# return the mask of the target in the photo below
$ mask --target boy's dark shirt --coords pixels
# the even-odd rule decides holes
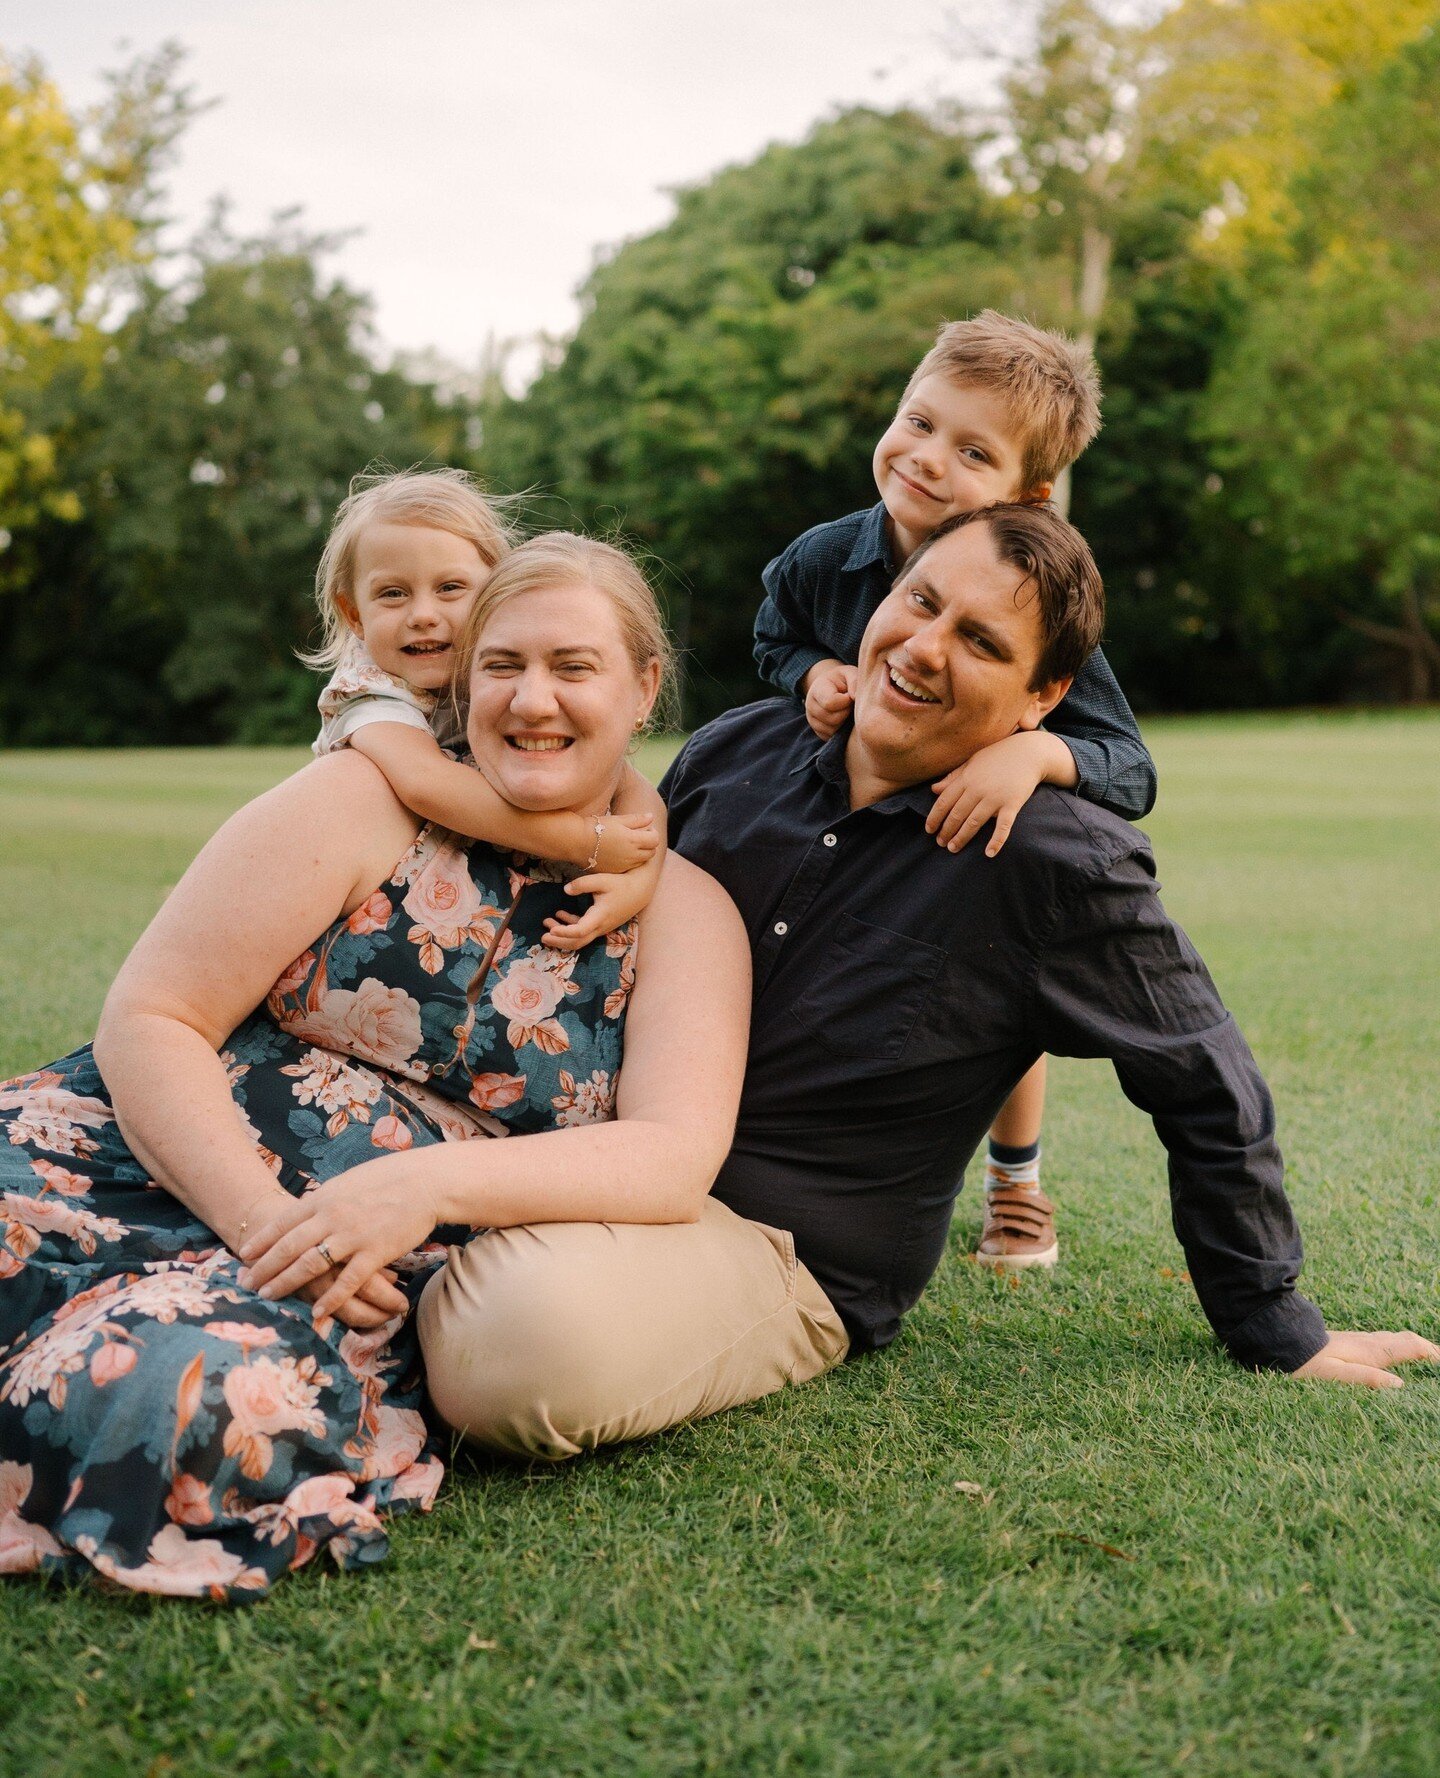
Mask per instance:
[[[890,553],[885,524],[886,508],[881,504],[813,528],[795,540],[763,570],[766,596],[756,616],[754,653],[762,678],[794,696],[806,672],[821,659],[832,658],[855,664],[866,624],[891,587],[899,569]],[[1097,649],[1077,674],[1068,694],[1046,719],[1044,727],[1066,739],[1078,771],[1077,794],[1131,821],[1144,816],[1154,806],[1157,774],[1127,702],[1103,654]]]
[[[1321,1313],[1294,1290],[1302,1244],[1283,1190],[1270,1093],[1194,948],[1161,908],[1145,836],[1101,809],[1045,785],[1028,801],[999,857],[986,859],[981,838],[952,855],[923,830],[932,795],[922,784],[852,813],[844,757],[849,728],[820,743],[794,699],[776,699],[727,713],[690,739],[663,780],[671,844],[722,882],[745,918],[754,957],[754,996],[748,1064],[734,1144],[713,1190],[741,1215],[786,1229],[846,1323],[856,1350],[888,1344],[939,1262],[964,1168],[1012,1087],[1041,1052],[1111,1058],[1127,1097],[1149,1113],[1169,1154],[1173,1220],[1201,1303],[1218,1336],[1238,1362],[1294,1370],[1325,1343]]]

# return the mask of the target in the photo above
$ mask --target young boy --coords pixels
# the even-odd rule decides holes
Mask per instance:
[[[997,501],[1045,501],[1061,471],[1076,459],[1099,429],[1100,380],[1093,359],[1064,337],[987,309],[973,319],[947,324],[913,373],[892,423],[877,444],[872,466],[880,504],[812,529],[794,541],[764,572],[766,595],[755,623],[755,656],[763,678],[802,699],[812,729],[826,739],[846,722],[853,700],[855,662],[864,628],[913,550],[948,518]],[[926,824],[939,843],[956,852],[993,818],[987,856],[1002,849],[1018,810],[1042,781],[1062,785],[1130,820],[1153,807],[1157,775],[1132,713],[1103,655],[1097,649],[1040,731],[1013,735],[983,750],[933,786],[938,796]],[[986,1215],[977,1259],[996,1268],[1053,1267],[1058,1257],[1053,1206],[1039,1185],[1040,1132],[1046,1088],[1043,1056],[1016,1087],[991,1129],[986,1174]]]

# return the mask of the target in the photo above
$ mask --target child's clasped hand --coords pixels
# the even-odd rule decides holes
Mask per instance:
[[[857,668],[836,660],[823,660],[811,669],[807,677],[805,696],[805,714],[810,727],[822,739],[830,739],[849,717],[854,703]]]

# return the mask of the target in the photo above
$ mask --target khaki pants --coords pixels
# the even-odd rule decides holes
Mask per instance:
[[[419,1325],[431,1401],[450,1426],[491,1450],[557,1461],[602,1444],[640,1437],[750,1400],[821,1374],[843,1359],[849,1340],[835,1310],[808,1270],[797,1261],[790,1235],[741,1218],[711,1198],[696,1223],[660,1225],[581,1223],[538,1224],[488,1231],[452,1253],[421,1298]]]

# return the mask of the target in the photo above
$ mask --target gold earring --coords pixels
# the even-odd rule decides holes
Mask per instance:
[[[634,726],[635,731],[638,732],[644,727],[646,718],[643,714],[636,719]]]

